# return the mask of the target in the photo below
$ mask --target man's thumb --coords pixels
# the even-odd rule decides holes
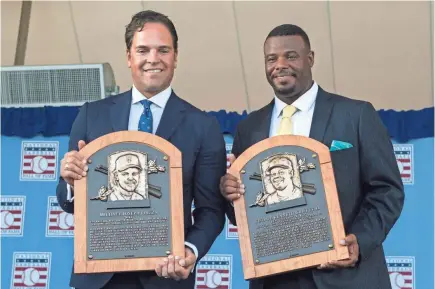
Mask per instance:
[[[187,267],[193,264],[194,263],[196,258],[193,254],[186,257],[187,258],[182,259],[179,261],[179,265],[183,267]]]
[[[236,159],[237,158],[233,155],[235,154],[231,154],[227,155],[227,168],[230,168],[232,164],[233,164]]]
[[[78,143],[78,149],[80,150],[87,144],[82,140],[80,140]]]
[[[343,245],[349,245],[353,243],[356,239],[355,235],[351,234],[349,235],[347,235],[344,239],[340,240],[340,244]]]

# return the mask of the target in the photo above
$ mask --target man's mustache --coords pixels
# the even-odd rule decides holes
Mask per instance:
[[[285,76],[290,76],[295,77],[297,76],[296,73],[289,71],[282,71],[278,73],[273,75],[273,78]]]
[[[272,181],[276,182],[279,181],[280,181],[280,182],[284,180],[284,178],[282,177],[275,177],[277,178],[273,178]]]
[[[136,185],[137,183],[137,181],[135,180],[126,180],[124,183],[128,185]]]

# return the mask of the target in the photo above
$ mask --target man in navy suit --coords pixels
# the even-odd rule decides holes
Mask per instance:
[[[183,194],[185,234],[185,259],[178,256],[169,256],[156,265],[155,271],[149,271],[122,273],[72,274],[70,284],[77,289],[148,289],[193,288],[195,283],[194,270],[196,262],[205,255],[223,228],[225,220],[225,201],[219,193],[219,178],[225,174],[226,166],[226,153],[224,139],[216,119],[206,114],[180,98],[172,91],[171,84],[177,62],[177,45],[178,39],[175,27],[168,17],[153,11],[143,11],[134,15],[125,32],[128,65],[131,70],[133,85],[132,89],[123,93],[83,105],[74,123],[70,134],[69,151],[61,161],[61,179],[56,190],[59,203],[66,212],[74,213],[74,181],[85,177],[88,169],[87,162],[78,151],[88,143],[99,137],[115,131],[130,130],[138,130],[156,134],[174,144],[182,153]],[[195,204],[194,223],[192,225],[191,211],[192,200]]]
[[[342,261],[335,261],[313,268],[258,279],[250,282],[250,289],[386,289],[391,287],[382,244],[401,213],[404,201],[403,186],[389,136],[376,111],[370,103],[351,99],[324,91],[312,78],[311,68],[314,64],[314,53],[311,49],[308,36],[299,26],[288,24],[284,24],[273,29],[268,35],[264,44],[264,56],[266,77],[275,94],[273,99],[268,105],[252,113],[238,125],[233,142],[233,161],[252,145],[269,137],[286,134],[300,135],[312,138],[330,147],[335,145],[346,149],[331,151],[331,156],[345,229],[347,237],[340,244],[348,247],[350,258]],[[221,179],[221,193],[230,201],[236,200],[245,193],[243,184],[234,176],[227,174]],[[236,225],[234,209],[229,202],[228,209],[228,218]]]

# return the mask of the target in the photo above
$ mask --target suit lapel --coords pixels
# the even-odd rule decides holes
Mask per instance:
[[[119,131],[128,130],[128,125],[131,105],[132,99],[132,94],[131,90],[121,94],[114,98],[112,104],[110,108],[110,118],[112,126],[114,132]]]
[[[253,129],[251,144],[249,145],[252,145],[256,143],[265,139],[269,138],[269,136],[271,121],[272,113],[274,105],[274,100],[272,100],[269,104],[259,111],[258,115],[252,129]]]
[[[324,137],[334,103],[330,95],[319,87],[319,88],[316,100],[310,132],[310,137],[320,142],[323,142]]]
[[[173,91],[165,107],[163,114],[156,132],[156,136],[157,135],[167,140],[170,138],[184,118],[185,116],[186,108],[184,103]]]

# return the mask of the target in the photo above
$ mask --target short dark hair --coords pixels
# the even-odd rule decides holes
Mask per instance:
[[[298,26],[297,25],[289,24],[283,24],[276,27],[270,32],[266,38],[266,40],[271,37],[280,36],[301,36],[303,39],[308,49],[311,49],[310,45],[310,41],[308,36],[304,30]]]
[[[173,23],[167,16],[155,11],[149,10],[145,10],[147,11],[142,11],[132,16],[130,23],[126,26],[125,37],[126,46],[128,51],[130,50],[135,32],[141,31],[146,23],[160,23],[167,27],[172,36],[174,49],[176,52],[178,48],[178,36],[175,27]]]

